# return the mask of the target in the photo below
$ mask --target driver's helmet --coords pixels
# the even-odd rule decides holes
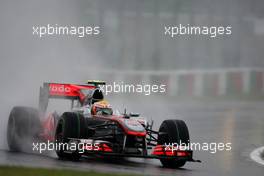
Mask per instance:
[[[113,113],[112,107],[111,106],[107,101],[103,100],[103,101],[96,102],[92,105],[91,110],[91,115],[112,115]]]

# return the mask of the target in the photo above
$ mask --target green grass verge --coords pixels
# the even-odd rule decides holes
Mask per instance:
[[[99,173],[92,171],[79,171],[60,169],[52,169],[36,168],[18,167],[4,166],[0,166],[0,175],[3,176],[133,176],[131,175],[122,174],[106,173]]]

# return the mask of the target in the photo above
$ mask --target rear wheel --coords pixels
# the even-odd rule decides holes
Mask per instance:
[[[65,112],[58,121],[55,134],[55,138],[57,146],[59,146],[56,151],[58,157],[62,159],[66,159],[77,160],[81,157],[81,155],[78,150],[74,151],[67,152],[67,147],[65,146],[69,145],[70,139],[68,138],[78,138],[76,139],[84,138],[85,132],[85,126],[84,117],[80,114],[79,114],[72,112]]]
[[[158,144],[162,145],[167,144],[177,143],[178,144],[183,144],[188,145],[190,141],[189,140],[189,132],[187,126],[184,121],[180,120],[164,120],[159,129],[158,142]],[[178,168],[184,166],[186,162],[185,160],[177,160],[177,161],[173,159],[160,159],[161,162],[164,167],[173,168]]]
[[[12,151],[28,151],[33,142],[37,137],[41,129],[41,127],[38,110],[28,107],[14,107],[11,111],[8,122],[7,131],[7,140],[9,148]]]

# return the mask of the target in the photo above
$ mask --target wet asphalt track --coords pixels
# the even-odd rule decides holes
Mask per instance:
[[[145,105],[149,102],[142,102],[138,104],[127,105],[133,110],[139,109],[143,112],[148,112],[146,116],[152,116],[157,126],[161,123],[162,119],[171,118],[175,118],[175,114],[185,120],[188,125],[192,142],[232,142],[232,151],[219,151],[215,154],[205,151],[194,151],[194,158],[202,160],[202,163],[187,163],[183,169],[168,169],[162,168],[158,160],[130,159],[114,161],[106,161],[94,158],[84,158],[79,162],[61,161],[56,158],[55,154],[51,153],[47,155],[30,154],[22,153],[12,153],[5,150],[0,150],[0,165],[17,165],[38,167],[86,170],[92,170],[101,172],[132,173],[151,175],[168,175],[189,176],[193,175],[198,176],[212,176],[233,175],[246,176],[254,174],[254,176],[260,175],[263,176],[264,172],[264,166],[258,164],[252,161],[249,156],[250,152],[256,148],[264,145],[264,102],[252,103],[234,102],[202,103],[173,103],[165,106],[161,101],[153,106]],[[126,104],[130,101],[121,103]]]

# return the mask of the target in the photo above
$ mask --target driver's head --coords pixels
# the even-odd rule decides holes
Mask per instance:
[[[103,100],[104,101],[99,101],[94,103],[91,108],[91,114],[94,115],[112,115],[113,113],[113,111],[110,104],[107,101]]]

